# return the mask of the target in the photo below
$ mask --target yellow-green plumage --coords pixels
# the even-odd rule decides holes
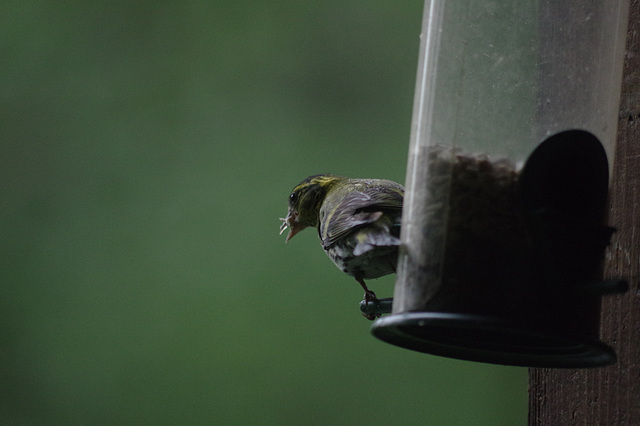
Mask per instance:
[[[375,294],[366,287],[364,279],[378,278],[396,271],[404,189],[401,185],[392,181],[379,179],[354,179],[338,176],[323,174],[308,177],[293,189],[289,198],[289,211],[281,227],[281,233],[288,227],[287,241],[304,228],[309,227],[317,228],[323,248],[332,261],[342,270],[356,279],[365,290],[365,300],[375,299]]]

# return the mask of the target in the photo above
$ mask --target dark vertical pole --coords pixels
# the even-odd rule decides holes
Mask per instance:
[[[610,196],[609,223],[618,229],[607,252],[605,264],[605,278],[621,277],[628,280],[631,289],[626,294],[603,297],[601,321],[601,338],[618,352],[618,363],[610,367],[578,370],[530,369],[529,425],[631,425],[640,423],[640,0],[631,0],[622,88],[621,105],[614,168]]]

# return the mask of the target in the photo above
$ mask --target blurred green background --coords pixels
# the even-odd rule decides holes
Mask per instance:
[[[322,251],[313,230],[301,234],[286,245],[278,230],[290,189],[307,175],[323,172],[404,181],[423,2],[358,0],[244,2],[232,1],[21,1],[5,1],[0,7],[2,63],[0,70],[0,183],[2,187],[0,236],[2,252],[0,423],[16,425],[101,424],[354,424],[514,425],[526,423],[527,387],[526,369],[465,362],[416,353],[386,344],[369,335],[370,323],[358,314],[362,291],[356,282],[334,267]],[[379,297],[392,295],[393,276],[371,282]]]

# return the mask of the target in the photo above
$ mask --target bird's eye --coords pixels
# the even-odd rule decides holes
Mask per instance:
[[[293,194],[292,192],[289,198],[291,203],[295,203],[297,199],[297,193],[293,192]]]

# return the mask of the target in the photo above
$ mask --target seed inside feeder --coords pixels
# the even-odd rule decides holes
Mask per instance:
[[[495,159],[483,154],[468,154],[461,151],[439,146],[424,147],[417,160],[428,162],[426,181],[427,200],[421,225],[425,237],[419,251],[425,256],[421,268],[413,273],[414,288],[420,297],[406,302],[411,306],[397,306],[404,311],[438,310],[454,312],[459,311],[478,313],[489,311],[495,312],[495,305],[499,305],[500,310],[508,310],[517,300],[528,296],[522,292],[516,293],[508,291],[514,283],[520,288],[523,280],[531,280],[534,272],[531,243],[527,233],[518,194],[518,181],[520,170],[515,163],[507,159]],[[504,298],[495,300],[496,288],[501,289],[500,293]]]

